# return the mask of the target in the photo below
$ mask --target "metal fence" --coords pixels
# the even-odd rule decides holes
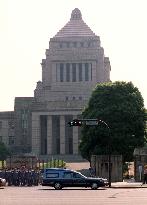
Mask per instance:
[[[14,168],[21,168],[22,166],[28,168],[34,169],[38,168],[36,169],[52,168],[62,168],[66,167],[66,162],[65,164],[64,160],[57,159],[47,160],[49,159],[43,160],[38,159],[34,161],[35,160],[30,161],[30,163],[26,163],[26,161],[17,160],[17,162],[18,163],[13,163],[16,162],[16,159],[14,162],[10,157],[10,160],[6,161],[0,161],[0,169],[7,168],[11,169]]]

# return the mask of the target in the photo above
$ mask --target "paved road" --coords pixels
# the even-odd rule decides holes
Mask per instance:
[[[0,205],[111,205],[109,204],[114,205],[114,204],[119,205],[147,205],[147,188],[138,188],[134,189],[129,188],[125,189],[115,189],[111,188],[94,190],[82,188],[82,189],[75,188],[73,189],[68,188],[61,190],[55,190],[51,188],[39,186],[37,187],[5,187],[4,189],[0,189]]]

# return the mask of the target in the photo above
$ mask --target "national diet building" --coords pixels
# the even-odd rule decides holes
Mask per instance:
[[[69,127],[67,122],[80,117],[82,111],[87,104],[93,90],[97,83],[110,82],[110,72],[111,68],[109,58],[104,56],[104,50],[101,46],[100,37],[96,35],[84,21],[81,12],[77,7],[72,12],[69,20],[65,25],[54,37],[50,38],[49,47],[45,53],[46,58],[41,61],[42,71],[42,80],[37,82],[36,88],[34,91],[34,97],[16,97],[15,100],[14,111],[0,112],[0,141],[4,142],[12,151],[14,153],[31,153],[38,156],[43,155],[53,156],[56,155],[64,156],[69,155],[80,155],[78,148],[80,140],[80,127]]]

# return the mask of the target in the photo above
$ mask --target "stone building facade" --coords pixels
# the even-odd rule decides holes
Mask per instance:
[[[5,142],[14,152],[31,152],[37,155],[78,155],[79,153],[78,146],[80,138],[80,128],[76,127],[68,127],[67,123],[73,119],[78,118],[81,114],[81,112],[86,105],[96,84],[110,81],[110,72],[111,68],[109,58],[104,56],[104,50],[101,46],[100,38],[89,28],[83,20],[80,10],[76,8],[72,11],[70,20],[54,37],[50,39],[49,47],[46,51],[46,58],[42,60],[41,64],[42,68],[42,80],[37,82],[36,88],[34,92],[34,97],[16,97],[15,100],[14,112],[0,112],[0,134],[1,140]],[[9,137],[8,127],[10,118],[14,125],[13,132]],[[9,144],[10,137],[13,137],[13,143]]]

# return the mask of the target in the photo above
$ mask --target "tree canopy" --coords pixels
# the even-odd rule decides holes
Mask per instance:
[[[125,161],[130,161],[132,160],[134,148],[144,146],[145,140],[145,113],[144,102],[140,92],[131,82],[125,83],[127,82],[108,82],[110,83],[98,84],[93,92],[88,104],[86,108],[83,110],[82,115],[83,119],[88,118],[96,118],[101,120],[97,126],[88,126],[84,125],[81,130],[81,142],[79,147],[82,156],[90,161],[91,154],[108,154],[110,145],[112,155],[113,154],[122,154]]]

